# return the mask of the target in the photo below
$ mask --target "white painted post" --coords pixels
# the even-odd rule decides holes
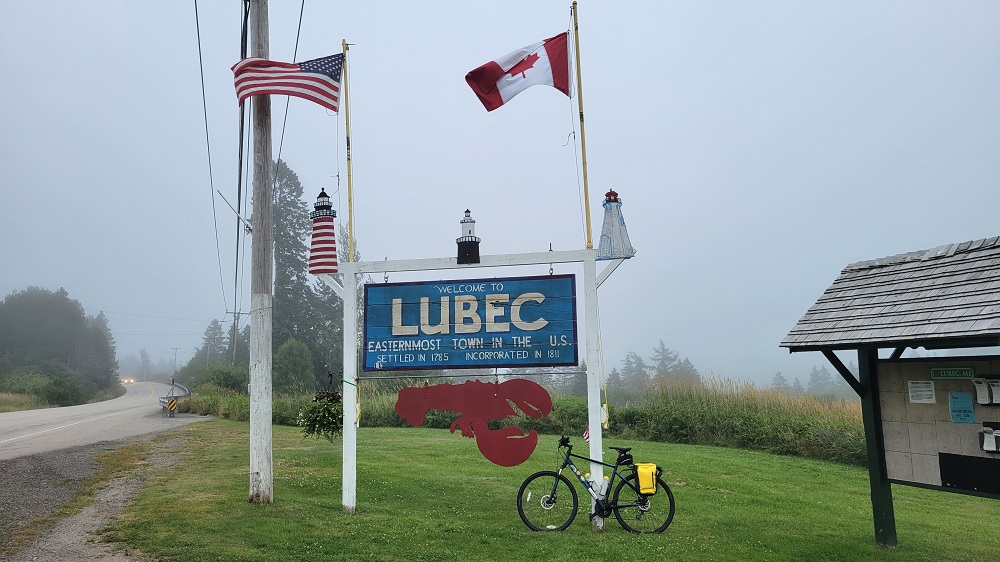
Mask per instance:
[[[589,257],[583,261],[584,303],[585,309],[586,335],[587,384],[590,459],[603,460],[602,426],[603,416],[601,405],[601,387],[599,321],[597,296],[596,251],[591,251]],[[603,465],[592,462],[590,466],[591,479],[601,485],[603,480]],[[592,521],[592,530],[601,532],[604,527],[603,518],[595,517]],[[595,503],[592,499],[592,510]]]
[[[253,503],[273,503],[272,409],[272,369],[273,221],[271,173],[272,159],[270,97],[263,95],[253,97],[254,139],[254,163],[252,233],[250,365],[250,439],[250,470],[249,501]],[[256,0],[253,4],[252,24],[253,56],[268,59],[268,0]]]
[[[358,262],[341,263],[344,284],[343,303],[344,316],[343,337],[343,381],[342,385],[343,407],[343,425],[342,494],[343,512],[353,514],[356,510],[357,454],[357,428],[356,424],[357,400],[357,313]]]

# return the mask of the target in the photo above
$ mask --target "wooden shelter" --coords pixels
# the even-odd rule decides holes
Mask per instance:
[[[1000,378],[1000,356],[984,354],[902,358],[905,349],[947,350],[1000,347],[1000,236],[849,264],[779,344],[791,352],[820,351],[860,396],[866,437],[876,543],[894,546],[897,542],[890,484],[897,483],[1000,498],[1000,454],[982,443],[996,429],[1000,434],[1000,392],[991,399],[987,382]],[[833,351],[857,350],[859,375],[856,379]],[[881,349],[892,350],[885,359],[878,358]],[[986,404],[979,392],[982,386],[987,389]]]

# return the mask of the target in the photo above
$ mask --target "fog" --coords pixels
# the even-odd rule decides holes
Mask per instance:
[[[695,2],[659,1],[620,3],[581,1],[580,33],[591,212],[597,238],[604,191],[617,190],[636,254],[599,288],[603,350],[607,371],[632,350],[647,358],[660,339],[706,374],[768,383],[776,372],[805,381],[811,367],[826,362],[819,353],[789,355],[777,343],[848,263],[1000,234],[1000,103],[999,3],[991,1]],[[236,218],[214,190],[236,204],[239,115],[230,67],[240,59],[240,2],[199,3],[200,54],[193,2],[167,2],[11,0],[0,23],[0,159],[0,297],[31,286],[64,288],[92,314],[106,312],[121,357],[146,349],[155,361],[187,362],[211,319],[232,322],[233,311],[249,312],[249,263],[236,257]],[[464,209],[472,210],[484,255],[584,248],[576,100],[547,87],[531,88],[489,114],[463,80],[469,69],[569,28],[569,3],[513,1],[503,5],[445,2],[306,2],[295,55],[300,3],[272,1],[270,9],[270,59],[305,60],[340,52],[342,38],[349,42],[355,233],[364,260],[453,257]],[[304,185],[309,203],[325,187],[345,222],[347,214],[344,116],[296,98],[275,97],[273,143]],[[545,274],[546,265],[518,270],[518,274]],[[430,272],[390,280],[436,277]]]

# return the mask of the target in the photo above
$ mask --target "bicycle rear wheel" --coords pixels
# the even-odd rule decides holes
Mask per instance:
[[[624,477],[616,487],[612,501],[617,507],[613,509],[615,516],[622,527],[633,533],[661,533],[669,526],[673,518],[675,510],[675,501],[671,490],[661,478],[657,477],[657,489],[655,495],[646,496],[638,493],[637,475],[633,473]]]
[[[576,491],[566,477],[553,471],[542,471],[529,476],[520,487],[517,499],[517,509],[522,521],[531,529],[537,531],[562,531],[570,525],[578,512],[578,497]]]

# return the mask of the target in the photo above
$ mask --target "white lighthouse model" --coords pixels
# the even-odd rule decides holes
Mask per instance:
[[[621,202],[618,197],[618,193],[610,189],[606,194],[606,198],[603,206],[605,211],[597,260],[626,259],[634,256],[635,250],[630,243],[623,217],[621,211]]]
[[[457,264],[467,264],[480,263],[480,252],[479,250],[480,238],[475,235],[475,220],[471,218],[470,210],[466,209],[464,218],[460,222],[462,235],[456,240],[458,247]]]

